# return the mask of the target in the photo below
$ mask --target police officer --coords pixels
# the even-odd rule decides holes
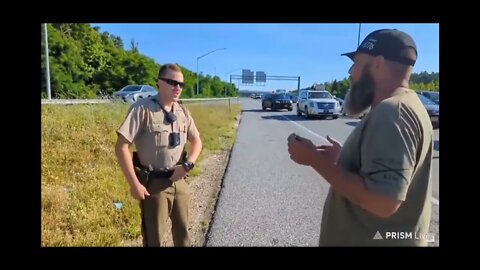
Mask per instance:
[[[188,207],[190,198],[188,185],[185,181],[185,176],[194,166],[196,160],[202,150],[202,143],[194,121],[189,112],[179,100],[184,84],[184,78],[180,68],[174,64],[165,64],[160,69],[157,83],[160,93],[152,97],[139,100],[131,106],[125,119],[117,131],[118,137],[115,150],[121,168],[130,186],[132,196],[140,201],[142,220],[143,246],[164,246],[163,236],[166,230],[167,219],[171,217],[173,242],[175,246],[190,246],[190,241],[188,233]],[[187,139],[191,144],[191,152],[187,158],[181,159]],[[133,160],[129,148],[135,142],[136,150]]]

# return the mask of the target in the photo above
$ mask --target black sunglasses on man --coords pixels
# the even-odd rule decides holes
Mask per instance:
[[[182,88],[186,85],[185,84],[184,82],[179,82],[175,80],[163,78],[161,78],[159,79],[174,87],[178,86],[177,85],[181,88]]]

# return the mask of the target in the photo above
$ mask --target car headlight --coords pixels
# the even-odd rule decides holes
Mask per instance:
[[[280,103],[280,101],[276,100],[277,101],[273,101],[276,103]]]

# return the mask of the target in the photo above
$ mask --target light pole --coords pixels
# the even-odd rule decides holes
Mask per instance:
[[[44,31],[45,47],[46,73],[46,83],[48,99],[51,100],[51,93],[50,78],[49,59],[48,39],[47,24],[47,23],[44,23]]]
[[[216,51],[222,50],[226,50],[228,48],[219,48],[217,49],[216,49],[200,56],[198,57],[197,58],[197,84],[196,91],[197,89],[196,94],[198,97],[199,93],[199,70],[198,72],[199,59],[201,59],[203,57],[207,56],[207,55],[212,53]]]
[[[360,41],[360,37],[361,27],[361,23],[359,23],[358,37],[357,46],[358,48]]]
[[[230,74],[238,70],[240,70],[243,68],[237,68],[235,69],[225,73],[225,80],[227,83],[227,74]],[[226,98],[226,85],[224,88],[224,95]]]

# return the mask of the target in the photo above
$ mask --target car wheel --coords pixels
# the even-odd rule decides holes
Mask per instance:
[[[336,119],[338,118],[338,115],[332,115],[334,116],[331,118]]]
[[[305,116],[306,119],[310,119],[310,116],[308,112],[308,108],[309,107],[305,106],[305,112],[304,110]]]
[[[302,114],[300,110],[299,111],[299,107],[297,103],[297,116],[301,116]]]

